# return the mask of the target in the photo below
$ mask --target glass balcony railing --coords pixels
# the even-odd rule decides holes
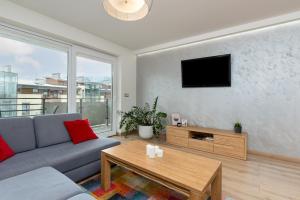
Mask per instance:
[[[49,114],[68,113],[68,103],[67,98],[0,98],[0,118],[10,117],[33,116]],[[80,98],[76,99],[76,108],[77,112],[82,113],[84,119],[88,118],[93,128],[96,133],[111,131],[112,129],[112,103],[111,99],[107,99],[95,97],[91,97],[89,98]]]
[[[82,113],[83,117],[89,119],[90,122],[93,127],[94,131],[97,133],[111,131],[112,129],[112,103],[111,99],[102,99],[97,97],[93,97],[91,98],[83,98],[77,99],[77,108],[76,108],[78,113]]]

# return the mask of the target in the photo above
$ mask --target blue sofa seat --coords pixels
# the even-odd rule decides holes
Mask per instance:
[[[104,138],[102,139],[98,139],[85,142],[75,145],[70,142],[54,145],[42,148],[38,148],[30,151],[19,153],[7,160],[1,162],[0,167],[0,180],[24,173],[41,167],[51,166],[59,171],[68,175],[68,172],[92,163],[96,162],[98,167],[89,174],[97,173],[100,169],[100,154],[101,150],[114,146],[119,144],[119,142],[113,139],[109,138]],[[69,176],[72,180],[76,181],[80,180],[79,176]]]
[[[39,155],[44,157],[48,164],[58,170],[64,173],[75,169],[96,161],[98,162],[100,168],[100,154],[101,150],[114,146],[118,145],[120,143],[114,139],[108,138],[104,138],[100,139],[92,140],[75,145],[71,142],[54,145],[48,147],[40,148],[38,151]]]
[[[77,199],[86,200],[90,200],[94,199],[91,195],[85,194],[86,190],[81,187],[62,174],[56,170],[50,167],[44,167],[16,176],[0,181],[0,189],[1,199],[10,200],[15,200],[19,199],[26,200],[56,200]]]
[[[30,151],[19,153],[8,159],[0,163],[0,180],[1,180],[14,176],[42,167],[48,166],[48,164],[45,159],[41,156],[38,149],[35,149]]]

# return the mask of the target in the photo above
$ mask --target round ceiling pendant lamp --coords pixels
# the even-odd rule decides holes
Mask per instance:
[[[103,0],[103,6],[106,12],[111,16],[120,20],[127,21],[134,21],[139,20],[147,16],[151,9],[152,4],[152,0]]]

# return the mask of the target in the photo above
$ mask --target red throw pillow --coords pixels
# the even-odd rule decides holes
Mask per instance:
[[[88,120],[87,119],[85,120],[79,120],[69,121],[65,121],[64,124],[68,132],[73,143],[76,144],[89,140],[95,139],[99,138],[97,136],[92,129],[90,125]]]
[[[3,138],[0,134],[0,162],[1,162],[13,156],[14,155],[15,155],[14,151],[13,151]]]

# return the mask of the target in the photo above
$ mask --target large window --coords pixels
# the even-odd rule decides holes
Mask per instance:
[[[98,133],[106,132],[100,136],[106,136],[115,133],[116,128],[115,121],[115,96],[113,92],[113,79],[115,58],[111,56],[100,53],[96,51],[52,39],[42,36],[10,28],[0,25],[0,118],[8,117],[31,116],[49,114],[54,114],[72,112],[78,112],[82,113],[83,117],[89,119],[94,129]]]
[[[43,43],[39,41],[32,40],[24,41],[11,37],[11,38],[0,35],[0,117],[9,117],[16,116],[48,114],[63,113],[67,112],[67,74],[68,56],[67,52],[62,50],[53,48],[52,44]]]

